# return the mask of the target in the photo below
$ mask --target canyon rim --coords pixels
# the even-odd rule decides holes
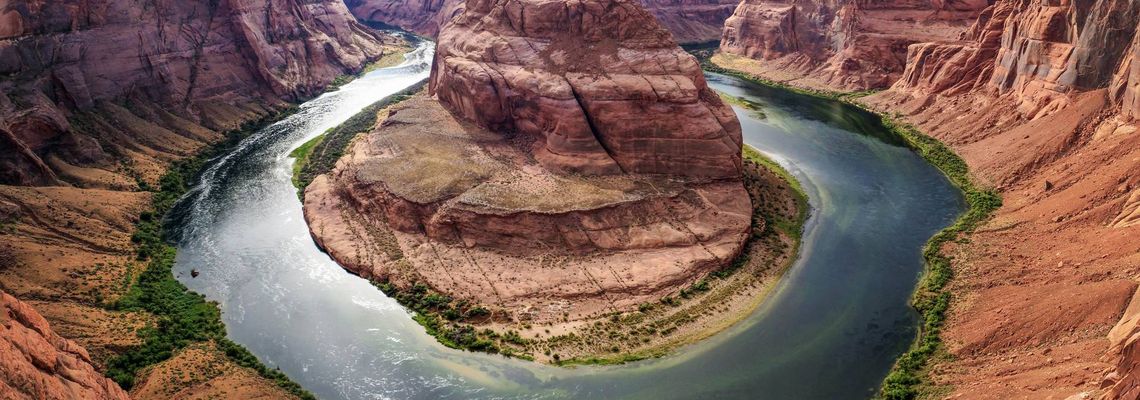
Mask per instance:
[[[799,213],[790,186],[752,164],[746,186],[740,127],[731,109],[707,86],[699,66],[640,5],[619,1],[553,2],[500,2],[470,2],[440,29],[428,92],[379,111],[377,126],[351,145],[337,166],[305,188],[305,213],[315,240],[347,269],[370,279],[417,312],[420,323],[448,346],[496,352],[555,363],[608,363],[660,355],[668,349],[713,334],[717,319],[740,318],[751,309],[744,307],[713,317],[697,311],[721,296],[739,295],[741,285],[711,280],[711,273],[729,268],[747,251],[750,269],[780,271],[791,260],[792,252],[746,242],[751,236],[762,236],[764,205],[755,204],[746,187],[769,193],[791,220]],[[661,304],[692,287],[704,292],[680,308]],[[614,331],[680,329],[679,333],[615,338]],[[790,248],[790,235],[772,232],[774,243]],[[692,324],[665,325],[679,318],[691,320]],[[760,286],[770,286],[774,272]],[[756,278],[752,273],[735,280]]]
[[[314,241],[337,262],[404,305],[431,336],[449,346],[556,364],[616,364],[661,356],[725,330],[757,309],[795,259],[806,202],[790,175],[747,147],[734,108],[763,115],[764,107],[713,92],[704,74],[712,71],[873,111],[911,140],[933,137],[923,155],[935,162],[964,159],[954,174],[1003,201],[970,232],[957,232],[925,255],[946,261],[942,311],[894,371],[895,392],[854,393],[850,397],[1008,399],[1140,399],[1137,363],[1140,335],[1140,132],[1140,3],[1129,0],[218,0],[199,2],[115,0],[0,1],[0,306],[0,397],[22,399],[313,398],[265,357],[229,340],[217,305],[186,289],[171,272],[176,253],[164,233],[167,212],[196,182],[197,173],[255,131],[293,111],[297,105],[397,58],[417,39],[385,29],[400,28],[437,42],[426,87],[392,96],[342,125],[350,140],[312,143],[330,156],[301,191],[303,212]],[[701,47],[696,59],[677,44]]]

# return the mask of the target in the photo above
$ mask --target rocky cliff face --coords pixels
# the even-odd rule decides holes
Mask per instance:
[[[319,177],[305,190],[305,214],[315,238],[338,262],[356,273],[407,288],[415,283],[537,322],[575,324],[612,311],[625,311],[670,294],[737,257],[751,226],[751,203],[742,183],[740,125],[730,107],[708,88],[698,65],[639,4],[618,0],[556,1],[472,0],[440,33],[430,87],[435,96],[419,95],[381,114],[383,123],[357,142],[330,174]]]
[[[412,32],[431,37],[438,36],[440,27],[459,11],[458,8],[463,4],[463,0],[345,0],[345,3],[355,17],[363,21],[398,27]]]
[[[1001,1],[988,9],[957,43],[923,43],[911,48],[910,59],[904,77],[895,86],[899,91],[952,94],[973,90],[1015,97],[1025,118],[1032,119],[1052,114],[1072,101],[1072,93],[1111,88],[1109,95],[1127,117],[1135,113],[1136,73],[1132,61],[1136,54],[1135,38],[1140,6],[1131,1],[1063,1],[1052,3],[1025,1]]]
[[[1120,107],[1120,113],[1123,117],[1133,120],[1140,119],[1140,30],[1138,30],[1132,42],[1130,50],[1126,52],[1110,87],[1109,96],[1115,100]]]
[[[356,70],[381,51],[381,38],[357,25],[339,1],[241,0],[204,2],[105,0],[48,2],[10,1],[3,3],[0,33],[0,90],[0,141],[6,149],[0,157],[0,183],[27,185],[70,183],[88,186],[115,186],[111,183],[67,175],[81,168],[114,169],[116,162],[143,148],[168,151],[161,142],[172,142],[171,148],[202,133],[192,125],[212,130],[230,129],[285,102],[314,95],[337,76]],[[146,123],[167,131],[155,137],[137,132]],[[102,116],[121,114],[98,122],[86,117],[90,113]]]
[[[653,22],[653,17],[637,4],[618,1],[575,3],[501,3],[472,0],[441,34],[430,87],[444,105],[463,118],[494,131],[515,132],[534,138],[534,155],[542,165],[551,171],[597,175],[627,173],[658,174],[713,178],[740,178],[740,126],[732,112],[708,86],[696,61],[678,48],[668,32]]]
[[[744,0],[726,22],[720,49],[725,53],[761,60],[767,73],[780,80],[803,80],[798,84],[823,88],[856,89],[883,88],[893,83],[906,66],[907,46],[915,42],[938,41],[956,38],[969,23],[988,5],[986,0],[944,1],[903,0],[895,1],[824,0]]]
[[[1002,0],[987,9],[959,41],[911,44],[906,70],[889,91],[864,98],[865,102],[889,112],[901,112],[928,132],[954,146],[972,167],[977,177],[1001,189],[1006,203],[992,222],[956,251],[964,261],[957,266],[955,311],[943,333],[956,360],[937,367],[942,373],[935,381],[955,386],[958,396],[973,398],[1034,396],[1064,398],[1078,392],[1082,398],[1136,398],[1136,305],[1127,306],[1136,289],[1135,274],[1140,248],[1133,239],[1140,234],[1140,176],[1140,136],[1137,132],[1136,89],[1136,49],[1140,2],[1116,0],[1056,1]]]
[[[103,306],[121,294],[139,266],[131,236],[152,195],[141,188],[154,186],[170,163],[222,138],[222,131],[238,128],[319,91],[338,76],[359,70],[367,60],[381,56],[386,39],[357,24],[340,1],[297,0],[136,1],[132,0],[52,1],[0,0],[0,227],[0,288],[34,305],[59,334],[76,342],[60,348],[60,365],[37,362],[30,371],[12,370],[2,383],[33,398],[98,398],[78,391],[96,387],[84,374],[92,373],[88,361],[98,367],[125,348],[140,345],[136,330],[154,321],[144,313],[109,311]],[[177,356],[177,368],[160,365],[143,375],[169,370],[214,370],[219,363],[227,366],[212,382],[139,376],[150,388],[136,389],[135,398],[169,399],[193,396],[211,397],[239,385],[277,399],[292,397],[255,372],[230,362],[204,362],[200,357]],[[19,346],[29,343],[19,329],[8,329],[0,337]],[[225,361],[222,351],[209,345],[208,352]],[[78,392],[21,392],[59,388]],[[48,350],[32,349],[47,358]],[[48,342],[57,342],[40,329]]]
[[[739,0],[640,0],[644,7],[654,15],[664,27],[672,33],[676,41],[683,44],[692,43],[706,43],[720,40],[725,20],[730,16],[739,4]]]
[[[672,32],[676,41],[683,43],[702,43],[719,40],[725,19],[731,15],[737,4],[738,0],[641,0],[644,7],[657,17],[661,24]],[[361,20],[396,26],[420,34],[432,37],[438,35],[440,27],[457,15],[464,2],[459,0],[346,0],[346,4],[355,16]]]
[[[0,291],[0,366],[0,391],[6,399],[20,400],[47,399],[130,399],[118,385],[95,370],[88,354],[81,346],[56,334],[46,320],[30,306],[5,293]]]

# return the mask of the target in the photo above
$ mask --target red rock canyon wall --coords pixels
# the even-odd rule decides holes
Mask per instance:
[[[732,13],[739,1],[735,0],[642,0],[641,3],[667,28],[673,33],[675,40],[681,43],[702,43],[719,40],[724,22]],[[432,37],[438,35],[440,27],[458,13],[464,1],[456,0],[345,0],[354,15],[362,20],[396,26],[420,34]]]
[[[667,31],[651,22],[653,18],[640,6],[622,1],[568,2],[508,2],[468,1],[466,12],[455,18],[440,36],[430,87],[444,105],[462,117],[494,131],[517,132],[536,137],[535,156],[545,168],[564,173],[606,174],[633,173],[740,179],[740,126],[731,109],[709,88],[695,59],[678,48]]]
[[[775,69],[783,70],[788,77],[780,80],[810,78],[830,87],[855,90],[886,87],[895,81],[906,66],[907,45],[918,42],[954,39],[988,5],[986,0],[944,1],[904,0],[892,1],[841,0],[743,0],[725,24],[721,45],[723,52],[761,60]]]
[[[0,367],[0,392],[5,399],[22,400],[55,399],[129,399],[126,393],[112,381],[96,371],[87,352],[79,345],[54,333],[46,320],[30,306],[4,292],[0,292]]]
[[[1120,0],[1053,1],[1003,0],[984,11],[958,41],[911,44],[906,70],[889,91],[864,98],[865,102],[887,111],[900,112],[928,132],[952,145],[970,164],[978,178],[999,188],[1006,204],[969,244],[957,246],[956,303],[943,335],[955,360],[941,364],[935,382],[954,386],[956,395],[968,398],[1069,397],[1137,398],[1137,302],[1125,309],[1136,288],[1135,270],[1140,264],[1140,248],[1135,239],[1140,233],[1140,136],[1137,132],[1137,51],[1140,2]]]
[[[60,170],[73,166],[108,168],[128,151],[111,147],[163,147],[157,143],[145,143],[120,120],[116,128],[86,127],[76,118],[79,114],[130,103],[133,117],[168,128],[177,136],[194,136],[192,124],[219,131],[231,128],[285,102],[315,95],[337,76],[360,69],[369,58],[379,55],[381,39],[355,22],[340,1],[242,0],[201,2],[112,0],[40,2],[15,0],[0,2],[0,75],[9,77],[0,81],[0,140],[5,150],[0,157],[0,182],[24,185],[60,184]]]
[[[360,70],[368,60],[380,57],[385,39],[358,24],[339,0],[223,0],[201,1],[72,0],[48,1],[0,0],[0,225],[0,288],[32,303],[66,340],[50,332],[43,317],[4,294],[8,310],[0,341],[9,345],[0,372],[0,398],[126,398],[121,390],[97,371],[108,358],[139,342],[134,330],[146,323],[148,315],[108,311],[103,305],[118,296],[138,264],[130,236],[152,196],[141,188],[154,187],[170,163],[222,138],[222,134],[317,93],[338,76]],[[182,354],[140,375],[133,395],[140,399],[171,398],[179,389],[200,396],[253,394],[276,398],[293,397],[253,371],[232,363],[215,347],[206,343],[194,352],[206,351],[215,362]],[[210,371],[208,379],[183,380],[147,377],[170,369]]]

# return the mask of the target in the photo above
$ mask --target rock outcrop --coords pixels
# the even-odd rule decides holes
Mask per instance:
[[[346,4],[354,16],[363,21],[398,27],[405,30],[430,37],[434,37],[438,35],[440,27],[458,12],[464,0],[344,0]]]
[[[464,2],[460,0],[345,0],[346,4],[355,16],[364,21],[399,27],[406,30],[430,37],[437,36],[441,27],[459,13]],[[705,43],[719,40],[724,22],[732,13],[739,1],[735,0],[640,0],[645,8],[658,18],[661,24],[672,32],[676,41],[682,43]]]
[[[357,142],[331,173],[317,178],[305,191],[305,215],[316,240],[343,266],[359,274],[406,288],[416,283],[526,319],[545,323],[581,321],[659,300],[733,260],[740,252],[751,225],[751,203],[742,183],[741,134],[735,115],[707,86],[696,59],[679,49],[669,34],[638,4],[620,0],[554,1],[474,0],[441,31],[430,86],[435,97],[421,94],[381,114],[383,123]]]
[[[536,139],[533,154],[544,167],[555,172],[597,175],[627,173],[672,175],[705,178],[740,178],[740,126],[733,113],[708,86],[696,61],[678,48],[670,36],[641,6],[625,1],[583,2],[473,2],[441,33],[430,87],[444,105],[461,117],[493,131],[519,133]]]
[[[913,43],[954,39],[989,3],[985,0],[949,1],[931,1],[909,0],[875,2],[851,0],[743,0],[725,24],[721,45],[722,52],[761,60],[766,72],[774,78],[787,81],[802,80],[801,85],[827,89],[856,90],[888,87],[897,79],[906,66],[907,46]]]
[[[1136,289],[1140,202],[1140,136],[1137,129],[1137,72],[1135,64],[1140,22],[1140,2],[1120,0],[1056,1],[1002,0],[989,7],[958,41],[913,44],[909,48],[907,69],[890,90],[861,100],[882,110],[902,114],[927,132],[954,146],[972,167],[977,178],[1001,190],[1006,203],[993,220],[971,238],[971,243],[956,245],[956,265],[954,310],[942,335],[955,359],[934,368],[943,372],[934,381],[956,387],[952,398],[1014,398],[1033,392],[1032,397],[1129,398],[1137,397],[1136,305],[1126,306]]]
[[[315,95],[334,78],[360,69],[366,61],[381,54],[382,38],[356,23],[339,0],[301,1],[236,0],[203,2],[112,0],[39,2],[18,0],[5,2],[0,20],[0,75],[8,76],[0,84],[0,142],[5,150],[0,155],[0,183],[24,185],[72,183],[87,186],[114,186],[65,175],[81,168],[114,169],[112,163],[144,148],[160,151],[181,146],[186,138],[200,137],[203,129],[227,130],[291,101]],[[166,131],[152,138],[134,132],[155,127]],[[85,117],[88,112],[110,117],[98,122]]]
[[[640,0],[644,7],[656,17],[664,27],[672,33],[676,41],[683,44],[716,42],[720,40],[725,21],[734,12],[740,0]]]
[[[30,306],[4,292],[0,292],[0,391],[5,399],[21,400],[46,399],[114,399],[129,400],[128,396],[118,385],[95,370],[88,354],[81,346],[56,334],[46,320]]]
[[[0,288],[34,305],[59,334],[76,342],[59,348],[74,359],[100,366],[109,358],[140,344],[136,330],[153,322],[148,313],[109,311],[103,306],[120,295],[139,265],[131,238],[141,214],[151,201],[153,188],[171,163],[223,138],[223,131],[240,128],[319,92],[337,77],[357,71],[394,41],[358,24],[339,0],[227,0],[205,1],[74,0],[49,1],[0,0]],[[92,388],[84,374],[100,375],[68,361],[60,366],[40,363],[32,384],[25,380],[6,382],[19,393],[57,382],[66,390]],[[218,379],[233,386],[256,387],[273,398],[293,398],[251,369],[230,362]],[[199,382],[174,382],[156,376],[152,386],[208,397],[224,391],[202,389]],[[33,398],[98,398],[94,393],[48,392],[27,394]],[[187,394],[136,392],[136,398],[181,398]],[[15,330],[5,330],[0,337],[18,344],[30,343]],[[181,371],[210,367],[192,360],[178,364]],[[161,364],[136,378],[166,369]],[[0,388],[0,398],[10,393]]]

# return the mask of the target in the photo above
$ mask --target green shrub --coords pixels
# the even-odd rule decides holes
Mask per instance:
[[[916,128],[870,109],[853,100],[872,92],[842,93],[803,89],[759,78],[743,72],[723,68],[710,62],[711,51],[698,54],[704,70],[731,76],[762,85],[784,89],[797,93],[842,102],[879,116],[888,132],[941,171],[963,194],[968,207],[953,224],[934,235],[923,248],[925,272],[912,297],[911,303],[921,316],[920,332],[916,341],[896,362],[882,384],[878,398],[894,400],[915,399],[919,394],[919,388],[924,382],[923,371],[932,357],[942,350],[940,333],[952,295],[946,288],[953,276],[951,259],[942,252],[944,244],[971,233],[1002,205],[1002,199],[995,190],[978,186],[971,177],[967,163],[940,141],[922,133]]]
[[[127,349],[107,361],[107,375],[125,389],[131,388],[139,371],[169,359],[178,351],[194,343],[213,341],[236,364],[254,369],[262,376],[273,381],[284,390],[303,399],[316,398],[279,371],[268,369],[243,347],[227,339],[225,327],[217,304],[206,300],[202,295],[192,292],[174,277],[172,272],[177,249],[166,243],[162,219],[154,216],[165,216],[188,190],[208,161],[231,149],[245,137],[259,128],[288,114],[291,109],[256,122],[244,124],[241,129],[228,132],[224,140],[208,147],[195,156],[175,162],[160,179],[157,190],[153,192],[151,209],[140,214],[132,240],[137,248],[137,259],[147,263],[137,280],[110,308],[117,310],[144,311],[153,315],[158,320],[154,325],[142,328],[137,333],[143,344]]]
[[[294,156],[297,160],[294,170],[294,184],[302,191],[311,183],[313,179],[332,170],[336,163],[343,155],[351,141],[360,133],[370,131],[377,121],[377,113],[384,108],[398,103],[409,98],[416,93],[422,90],[426,81],[416,84],[404,90],[380,100],[368,106],[341,124],[324,132],[311,146]]]

